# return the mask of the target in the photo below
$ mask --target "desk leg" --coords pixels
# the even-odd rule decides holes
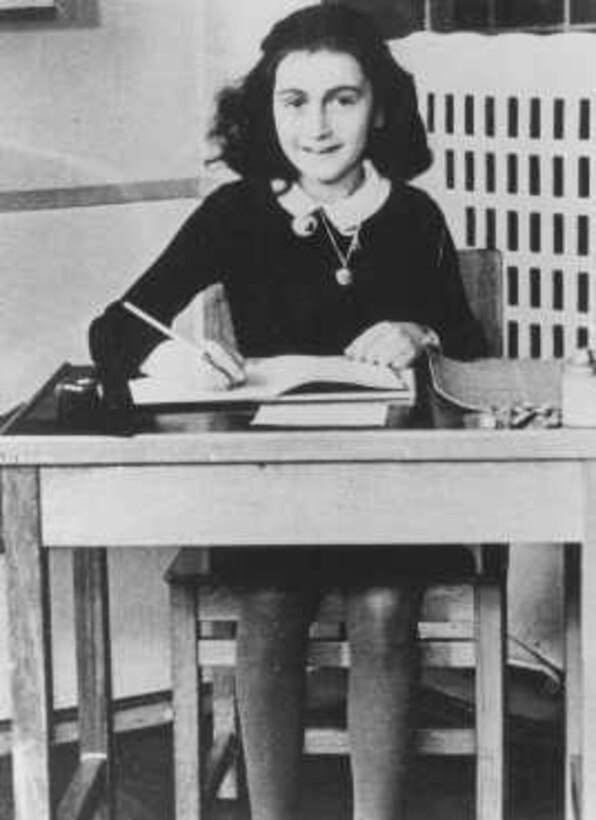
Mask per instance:
[[[201,756],[202,681],[198,663],[198,608],[197,601],[198,591],[193,585],[171,584],[170,589],[172,679],[173,692],[175,820],[199,820],[203,817],[204,771]]]
[[[7,559],[7,592],[10,632],[12,708],[12,747],[15,820],[52,820],[52,805],[50,766],[50,740],[53,699],[52,688],[50,619],[47,566],[47,554],[41,547],[38,473],[34,467],[11,468],[1,470],[1,512],[2,530]]]
[[[580,820],[581,788],[582,732],[582,686],[581,639],[581,545],[577,543],[569,543],[564,546],[565,634],[565,815],[566,820]]]
[[[499,569],[500,580],[480,578],[475,584],[476,637],[476,725],[477,747],[476,778],[476,820],[504,820],[507,814],[506,758],[506,724],[507,714],[506,691],[507,649],[506,641],[507,627],[506,561]],[[486,553],[491,549],[499,553],[508,551],[507,545],[484,545],[483,549]]]
[[[77,549],[73,555],[73,572],[77,662],[80,745],[79,750],[79,771],[71,786],[72,807],[63,815],[79,817],[78,811],[86,804],[94,805],[94,820],[114,820],[113,792],[113,735],[111,709],[112,695],[107,554],[105,549]]]

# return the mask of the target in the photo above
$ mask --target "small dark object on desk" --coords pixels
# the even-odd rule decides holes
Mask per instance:
[[[74,375],[58,382],[54,389],[56,404],[57,419],[60,426],[70,429],[92,426],[99,412],[100,405],[99,384],[93,376],[78,376]]]
[[[56,404],[56,418],[58,427],[75,433],[89,432],[113,434],[128,434],[132,432],[131,426],[135,425],[134,408],[126,382],[111,383],[100,380],[94,372],[80,374],[75,369],[54,386],[54,396]]]
[[[526,403],[522,405],[514,405],[505,407],[491,408],[484,411],[471,414],[465,418],[465,426],[483,429],[501,429],[554,428],[561,426],[561,416],[560,409],[549,405],[534,405]]]

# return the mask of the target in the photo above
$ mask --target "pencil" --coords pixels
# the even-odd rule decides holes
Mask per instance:
[[[198,356],[206,361],[215,369],[222,373],[226,378],[230,386],[234,383],[232,378],[213,358],[206,346],[194,342],[184,337],[143,310],[129,301],[125,300],[121,303],[124,309],[158,331],[171,340],[181,343],[186,346],[193,349]]]
[[[205,352],[203,347],[184,337],[146,312],[129,301],[123,301],[122,305],[127,311],[143,321],[150,326],[159,331],[168,338],[176,341],[193,348],[197,353],[202,354]]]

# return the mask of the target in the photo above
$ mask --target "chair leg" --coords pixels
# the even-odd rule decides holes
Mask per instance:
[[[217,788],[217,796],[222,799],[233,800],[238,799],[240,790],[238,769],[239,737],[235,693],[235,679],[233,670],[229,668],[216,668],[213,673],[213,771],[218,772],[209,788],[209,793]]]
[[[197,589],[192,585],[170,584],[170,593],[172,689],[173,693],[175,820],[203,820],[203,768],[201,756],[201,706],[202,688],[201,672],[198,664]]]
[[[480,578],[475,587],[476,672],[476,734],[477,738],[476,785],[476,820],[504,820],[506,813],[505,747],[506,695],[505,683],[507,656],[506,582],[504,572],[501,578]]]

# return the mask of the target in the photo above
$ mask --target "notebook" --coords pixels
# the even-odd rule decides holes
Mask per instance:
[[[133,401],[140,406],[147,405],[216,403],[335,402],[361,402],[373,399],[411,405],[415,398],[414,379],[412,371],[408,369],[397,371],[389,367],[355,361],[343,356],[284,355],[261,359],[249,359],[246,364],[247,379],[244,384],[225,390],[213,390],[205,373],[200,372],[192,353],[164,342],[151,354],[143,365],[143,376],[131,380],[130,385]]]
[[[378,401],[372,400],[368,401],[285,402],[269,403],[260,405],[250,424],[255,427],[278,428],[380,428],[387,426],[392,401]]]

